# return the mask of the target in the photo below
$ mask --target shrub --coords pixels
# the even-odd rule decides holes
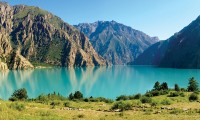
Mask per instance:
[[[167,90],[161,90],[160,93],[160,95],[165,95],[169,93],[169,91]]]
[[[152,91],[150,93],[154,96],[159,96],[160,94],[161,93],[157,90]]]
[[[134,95],[134,99],[140,99],[142,95],[138,93],[139,94]]]
[[[89,102],[89,100],[90,99],[86,98],[85,97],[84,102]]]
[[[100,102],[111,103],[113,102],[113,100],[101,97],[97,97],[99,98],[95,98]]]
[[[143,103],[151,103],[152,101],[153,100],[149,97],[144,96],[142,97],[141,97],[140,101]]]
[[[55,106],[59,106],[60,104],[60,102],[58,101],[54,101],[50,103],[50,105]]]
[[[12,103],[11,105],[10,103],[10,108],[13,109],[20,111],[25,110],[25,105],[24,104],[16,103]]]
[[[84,114],[80,114],[79,113],[78,118],[84,118],[85,115]]]
[[[157,101],[153,101],[151,104],[152,107],[154,107],[158,105],[158,102]]]
[[[167,99],[165,99],[161,101],[161,104],[164,105],[171,105],[171,101]]]
[[[129,98],[129,97],[125,95],[120,95],[122,96],[118,96],[116,99],[116,101],[124,100],[128,100]]]
[[[179,96],[179,92],[169,92],[171,93],[167,96],[170,97],[175,97]]]
[[[36,100],[43,101],[48,101],[48,96],[42,94],[40,95],[36,98]]]
[[[189,97],[190,102],[191,101],[195,101],[198,100],[198,94],[194,93],[192,93]]]
[[[189,82],[188,91],[198,91],[198,82],[193,78],[195,77],[193,77],[189,79]]]
[[[25,88],[23,88],[21,89],[15,90],[11,97],[8,99],[12,101],[21,100],[26,100],[28,97],[27,92]]]
[[[153,96],[151,92],[148,92],[144,95],[147,97],[153,97]]]
[[[130,110],[132,108],[132,104],[130,102],[124,101],[119,101],[115,103],[111,108],[112,110],[119,109],[121,110],[119,111]]]
[[[171,111],[170,114],[179,114],[183,112],[183,110],[179,109],[175,109]]]
[[[90,99],[87,98],[83,100],[86,101],[88,100],[87,99],[89,100],[87,101],[93,102],[99,102],[112,103],[113,101],[113,100],[101,97],[97,97],[99,98],[88,98]]]
[[[69,107],[70,106],[70,102],[65,102],[63,103],[64,107]]]
[[[183,92],[184,92],[188,91],[184,88],[179,89]]]
[[[179,95],[182,97],[185,97],[185,95],[182,91]]]
[[[56,94],[55,92],[51,94],[49,93],[48,95],[42,94],[38,96],[35,100],[37,102],[43,103],[47,103],[47,105],[49,101],[61,100],[62,101],[67,99],[59,94],[60,93]]]

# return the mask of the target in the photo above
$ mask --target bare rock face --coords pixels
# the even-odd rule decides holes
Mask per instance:
[[[13,15],[12,7],[5,3],[1,3],[3,4],[0,4],[0,55],[1,57],[4,53],[4,55],[8,55],[11,52],[12,48],[10,42],[10,37],[9,35],[12,30],[12,23],[13,25],[12,21]]]
[[[151,37],[140,31],[132,29],[132,28],[116,22],[114,21],[97,21],[99,22],[91,23],[80,23],[79,25],[75,25],[75,27],[84,33],[90,38],[90,42],[91,42],[95,50],[105,59],[109,62],[113,64],[126,64],[133,61],[146,49],[151,45],[158,41],[158,37]]]
[[[11,60],[9,66],[10,69],[33,69],[34,67],[30,62],[21,55],[20,55],[18,51],[17,52],[12,54]]]
[[[0,53],[0,57],[7,58],[6,61],[9,65],[8,65],[10,69],[22,69],[31,68],[34,66],[30,63],[44,64],[43,63],[51,65],[62,66],[66,67],[83,66],[92,66],[107,65],[104,59],[96,53],[88,39],[84,34],[80,32],[75,28],[64,22],[58,17],[52,14],[37,7],[28,6],[20,5],[14,6],[12,7],[5,3],[0,3],[1,8],[0,27],[1,25],[0,34]]]

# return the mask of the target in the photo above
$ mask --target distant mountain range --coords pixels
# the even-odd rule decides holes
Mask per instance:
[[[147,48],[151,45],[158,41],[158,37],[151,37],[140,31],[133,29],[132,28],[116,22],[114,21],[98,21],[94,23],[81,23],[74,26],[77,28],[82,32],[89,38],[91,43],[96,51],[105,59],[109,62],[115,65],[118,64],[126,64],[130,62],[135,60],[137,57],[139,55]]]
[[[23,5],[11,6],[8,4],[0,1],[0,69],[23,69],[32,68],[36,65],[45,64],[51,65],[72,67],[79,66],[93,66],[106,65],[106,61],[100,56],[96,53],[88,39],[84,34],[80,32],[75,28],[64,22],[58,17],[52,14],[37,7],[27,6]]]
[[[200,68],[200,17],[199,17],[186,27],[181,30],[180,32],[176,33],[171,37],[167,40],[158,42],[150,47],[139,56],[133,63],[138,65],[156,65],[160,67],[180,68]]]
[[[66,23],[56,16],[37,7],[21,5],[11,6],[5,2],[0,2],[0,69],[24,69],[33,68],[37,66],[52,65],[57,66],[70,67],[99,66],[111,64],[116,65],[132,64],[137,65],[155,65],[160,67],[181,68],[200,68],[200,16],[198,18],[186,27],[165,41],[158,41],[158,37],[151,37],[142,32],[114,21],[98,21],[94,23],[83,23],[73,26]]]

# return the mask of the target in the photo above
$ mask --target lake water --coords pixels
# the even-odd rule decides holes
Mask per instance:
[[[188,79],[193,76],[200,82],[200,70],[181,69],[158,68],[150,66],[111,66],[109,67],[98,67],[76,68],[52,68],[29,70],[22,70],[4,71],[0,71],[0,98],[4,99],[8,99],[15,90],[21,88],[27,88],[29,98],[34,98],[41,94],[46,94],[50,93],[57,92],[64,96],[68,96],[72,92],[79,90],[83,93],[86,98],[91,96],[96,97],[104,97],[114,99],[118,96],[123,94],[130,95],[138,93],[144,93],[148,90],[152,89],[153,86],[156,81],[163,82],[167,82],[169,87],[173,87],[176,82],[181,87],[187,87],[188,83]]]

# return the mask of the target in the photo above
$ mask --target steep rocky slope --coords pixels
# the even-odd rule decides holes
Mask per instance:
[[[130,62],[129,64],[144,65],[159,65],[161,60],[162,60],[165,54],[166,50],[168,46],[168,42],[167,40],[165,41],[160,41],[154,44],[145,50],[142,54],[138,56],[134,62]]]
[[[147,49],[144,53],[140,55],[134,63],[134,64],[151,65],[156,65],[161,67],[180,68],[200,68],[200,17],[199,17],[190,24],[179,32],[174,34],[174,35],[167,40],[165,41],[159,42],[153,45]]]
[[[116,22],[114,21],[97,21],[99,22],[91,23],[80,23],[79,25],[75,25],[76,29],[77,28],[89,37],[92,44],[96,51],[108,61],[113,64],[126,64],[130,62],[135,60],[135,58],[139,55],[147,48],[154,43],[158,41],[158,37],[151,37],[140,31],[132,29],[132,28]]]
[[[106,65],[105,60],[96,53],[88,39],[83,33],[81,33],[75,28],[64,22],[58,17],[52,14],[37,7],[27,6],[23,5],[11,6],[6,3],[0,3],[0,38],[0,58],[4,60],[8,65],[10,69],[22,69],[31,68],[34,66],[31,64],[39,64],[43,63],[52,65],[72,67],[73,66],[89,66]]]

